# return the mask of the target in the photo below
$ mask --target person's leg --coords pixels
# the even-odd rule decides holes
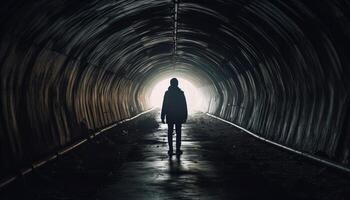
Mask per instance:
[[[168,123],[168,141],[169,149],[168,153],[169,155],[172,154],[173,150],[173,134],[174,124],[172,123]]]
[[[176,130],[176,150],[177,154],[181,154],[182,153],[181,148],[181,126],[182,124],[180,123],[175,124],[176,128],[175,126]]]

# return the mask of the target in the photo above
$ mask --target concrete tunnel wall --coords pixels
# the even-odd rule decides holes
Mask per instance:
[[[148,96],[153,85],[160,80],[175,73],[191,81],[208,95],[206,111],[233,122],[264,137],[295,149],[326,156],[335,161],[348,165],[350,137],[349,128],[350,121],[349,102],[350,3],[342,0],[325,0],[314,2],[303,0],[282,1],[274,0],[201,1],[185,0],[178,1],[178,7],[174,13],[176,2],[168,0],[132,1],[69,0],[65,1],[46,0],[38,1],[17,1],[2,2],[0,24],[1,107],[0,140],[0,177],[13,173],[36,160],[83,137],[79,129],[79,123],[85,118],[89,127],[95,130],[139,113],[149,108]]]

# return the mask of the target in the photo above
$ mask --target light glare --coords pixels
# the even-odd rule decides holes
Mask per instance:
[[[179,87],[184,93],[186,98],[188,110],[189,114],[195,111],[200,110],[203,104],[204,98],[200,90],[197,88],[190,82],[184,79],[178,78],[177,78],[179,82]],[[152,107],[157,107],[161,108],[163,100],[164,94],[167,90],[170,85],[170,79],[165,79],[156,84],[156,85],[153,89],[150,96],[150,102]]]

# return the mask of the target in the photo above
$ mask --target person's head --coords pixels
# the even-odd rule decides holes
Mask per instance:
[[[178,80],[176,78],[172,78],[170,81],[170,85],[175,87],[178,86]]]

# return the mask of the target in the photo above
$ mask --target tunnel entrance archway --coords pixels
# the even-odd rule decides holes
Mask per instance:
[[[182,78],[177,78],[179,82],[179,88],[184,91],[185,96],[187,101],[188,110],[189,114],[190,114],[197,111],[205,111],[206,106],[204,105],[208,104],[208,99],[203,93],[200,88],[199,88],[190,81],[186,79]],[[161,108],[164,95],[165,92],[168,88],[170,84],[170,79],[173,77],[169,77],[164,79],[163,79],[157,83],[155,85],[152,89],[149,98],[149,104],[153,107]]]

